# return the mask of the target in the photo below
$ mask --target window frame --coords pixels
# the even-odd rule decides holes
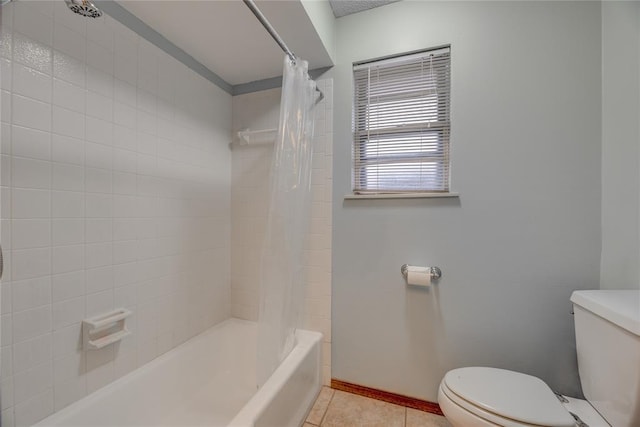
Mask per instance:
[[[451,82],[451,45],[445,45],[354,63],[352,70],[353,85],[352,110],[352,160],[351,164],[352,184],[352,194],[344,198],[399,198],[430,197],[456,197],[457,193],[451,192],[450,172],[451,168],[450,143],[451,129],[450,106]],[[385,95],[376,95],[383,98],[378,104],[398,101],[398,110],[403,108],[402,103],[415,104],[421,101],[415,97],[424,97],[426,106],[435,105],[435,111],[424,112],[425,115],[436,115],[435,120],[418,115],[414,123],[409,116],[407,124],[393,117],[382,119],[388,121],[387,126],[378,128],[373,134],[373,139],[371,132],[369,110],[373,104],[368,96],[372,86],[370,74],[372,67],[385,66],[385,70],[394,70],[394,63],[400,71],[405,64],[435,57],[434,55],[447,56],[443,70],[430,70],[430,79],[435,79],[435,100],[428,100],[429,96],[419,86],[428,80],[418,80],[425,75],[416,76],[415,86],[411,83],[407,88],[407,96],[393,91]],[[374,169],[373,173],[377,174],[382,170],[376,166],[391,168],[405,161],[405,168],[390,173],[389,183],[401,179],[403,173],[407,176],[411,175],[410,164],[415,163],[418,168],[428,167],[429,159],[434,159],[434,173],[416,172],[414,183],[394,188],[377,185],[367,186],[369,169],[367,162]],[[367,142],[377,138],[381,140],[388,138],[394,146],[385,154],[378,155],[364,154],[370,147],[379,147],[374,143]],[[359,101],[359,94],[362,89],[362,79],[358,80],[357,72],[363,70],[369,74],[364,88],[367,98],[366,102]],[[409,141],[408,146],[415,149],[403,155],[401,147],[403,137],[410,138],[412,134],[417,137],[421,144]],[[438,97],[438,88],[445,88],[445,101],[441,106]],[[426,144],[427,150],[422,145],[422,137],[432,135],[435,142]],[[432,181],[443,184],[439,189],[422,181]],[[443,84],[438,82],[443,75],[446,80]],[[393,111],[393,106],[387,107],[388,110]],[[432,153],[428,152],[434,148],[436,150]]]

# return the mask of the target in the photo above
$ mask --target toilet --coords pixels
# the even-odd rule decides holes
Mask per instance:
[[[438,393],[438,402],[443,412],[453,427],[640,427],[640,291],[594,290],[573,292],[570,300],[573,304],[579,376],[586,401],[557,395],[541,379],[525,374],[507,370],[487,367],[465,367],[449,371],[442,380]]]

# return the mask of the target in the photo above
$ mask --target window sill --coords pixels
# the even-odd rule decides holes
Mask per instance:
[[[349,194],[344,196],[344,200],[355,200],[378,199],[409,199],[432,198],[458,198],[460,193],[452,192],[448,192],[446,193],[400,193],[378,194]]]

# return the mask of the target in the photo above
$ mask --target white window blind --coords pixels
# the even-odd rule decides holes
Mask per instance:
[[[354,103],[353,190],[355,194],[402,193],[415,192],[449,192],[450,82],[450,48],[446,47],[377,61],[354,65]]]

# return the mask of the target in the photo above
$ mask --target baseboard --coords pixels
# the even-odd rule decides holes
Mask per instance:
[[[331,388],[387,402],[439,415],[443,415],[439,405],[436,403],[397,394],[347,382],[331,378]]]

